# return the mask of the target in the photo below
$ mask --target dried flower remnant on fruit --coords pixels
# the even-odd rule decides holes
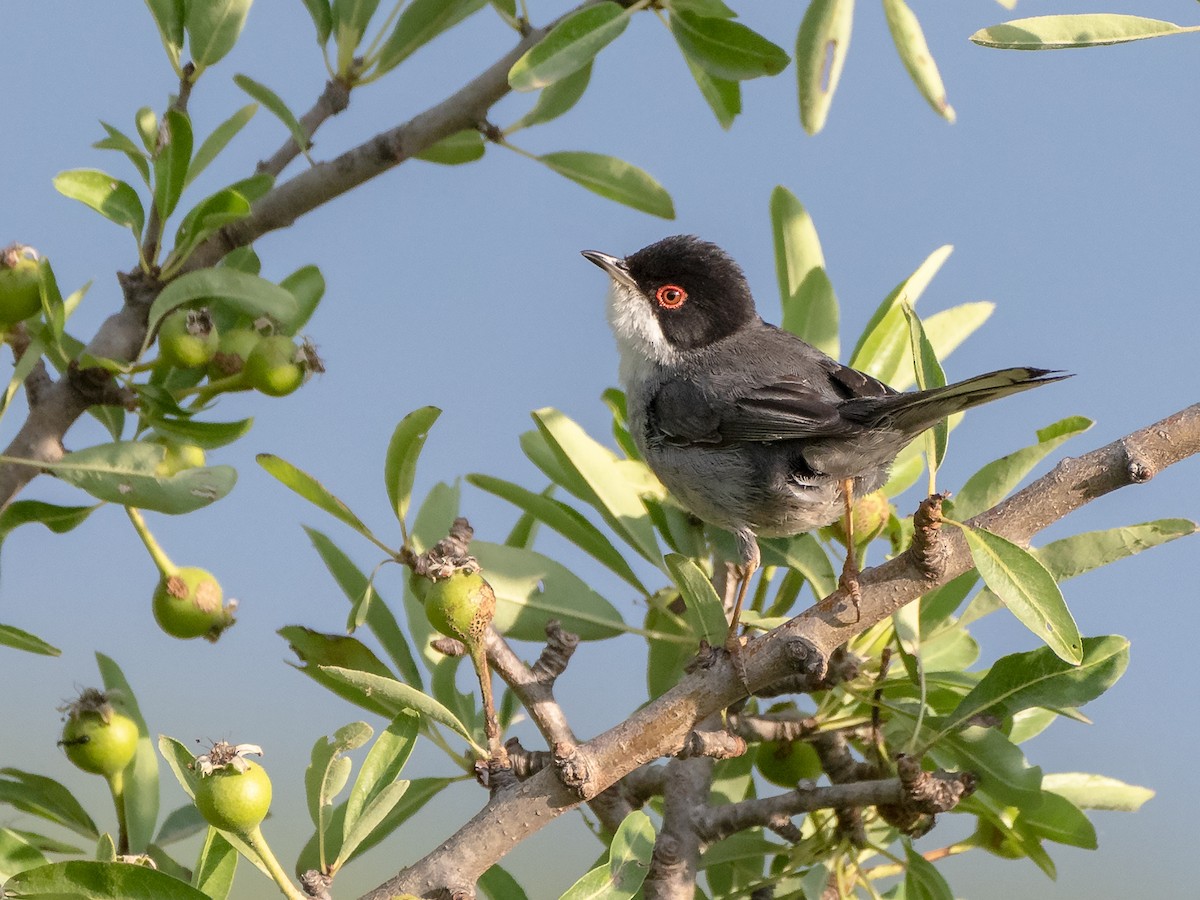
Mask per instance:
[[[324,374],[326,370],[323,361],[318,353],[316,344],[309,338],[305,337],[301,344],[299,352],[300,360],[308,374]]]
[[[202,776],[208,776],[218,769],[230,767],[244,773],[248,768],[248,764],[244,757],[251,754],[263,756],[263,751],[260,746],[248,743],[233,745],[225,741],[215,741],[208,753],[196,757],[190,767]]]
[[[104,724],[109,724],[115,711],[111,701],[120,699],[120,692],[115,690],[106,692],[95,688],[84,688],[76,699],[58,707],[58,711],[65,714],[64,719],[76,719],[86,713],[94,713],[98,715]]]
[[[479,571],[480,567],[476,559],[469,554],[469,545],[474,531],[465,517],[458,517],[454,521],[447,536],[412,561],[413,574],[435,581],[448,578],[457,573],[471,574]]]
[[[0,267],[11,269],[16,268],[22,260],[37,262],[40,257],[36,249],[30,246],[14,242],[0,252]]]

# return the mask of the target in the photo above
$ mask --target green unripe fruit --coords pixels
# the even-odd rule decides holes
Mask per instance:
[[[181,443],[168,440],[161,441],[165,449],[163,461],[156,467],[157,474],[168,477],[188,469],[203,467],[206,461],[206,457],[203,449],[197,445]]]
[[[0,253],[0,323],[11,324],[28,318],[41,310],[38,264],[35,256],[30,256],[31,248],[14,245]]]
[[[815,751],[809,743],[804,741],[773,741],[760,744],[756,752],[755,764],[761,775],[769,782],[781,787],[795,789],[800,781],[818,778],[822,772],[820,761]]]
[[[272,786],[266,771],[257,763],[244,759],[239,761],[244,770],[233,763],[214,769],[211,773],[200,777],[195,788],[195,804],[205,820],[215,828],[242,834],[258,826],[266,817],[272,798]]]
[[[290,337],[277,335],[260,339],[246,359],[243,375],[248,385],[269,396],[280,397],[292,393],[303,383],[306,372],[299,349]]]
[[[169,314],[161,323],[158,335],[159,353],[161,360],[168,365],[178,368],[195,368],[207,365],[218,349],[219,335],[208,309],[179,309]]]
[[[999,857],[1007,859],[1016,859],[1028,855],[1025,850],[1021,847],[1018,839],[1012,835],[1004,832],[990,821],[980,818],[976,830],[970,839],[971,843]]]
[[[496,597],[492,588],[479,572],[460,572],[436,581],[427,591],[424,606],[427,617],[432,626],[442,634],[476,646],[482,642],[483,635],[495,614]]]
[[[246,327],[232,329],[220,335],[217,350],[207,369],[208,377],[212,380],[222,379],[242,372],[247,359],[262,337],[256,330]]]
[[[881,490],[855,498],[851,517],[855,543],[860,545],[878,535],[888,523],[891,513],[891,506],[887,495]],[[823,534],[845,545],[847,540],[845,531],[844,516],[822,530]]]
[[[153,613],[162,630],[169,635],[181,639],[204,637],[214,642],[225,629],[234,623],[235,603],[222,606],[223,594],[220,584],[209,571],[197,567],[180,567],[172,574],[161,577],[153,597]]]
[[[65,724],[60,742],[69,760],[81,770],[108,778],[125,769],[135,755],[139,735],[137,725],[131,718],[115,711],[109,705],[107,717],[102,710],[87,708],[73,710]]]

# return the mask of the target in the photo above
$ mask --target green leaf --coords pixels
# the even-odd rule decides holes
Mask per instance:
[[[185,189],[206,168],[253,117],[259,108],[256,102],[243,107],[215,128],[211,134],[204,140],[196,151],[188,170],[184,183]]]
[[[34,500],[19,500],[13,502],[0,513],[0,542],[7,538],[11,531],[22,525],[32,523],[40,523],[53,532],[59,534],[66,533],[84,522],[100,506],[96,505],[80,506],[62,506]]]
[[[1044,790],[1052,792],[1066,798],[1078,808],[1128,812],[1137,812],[1144,803],[1154,797],[1155,791],[1144,787],[1128,784],[1117,779],[1102,775],[1079,773],[1052,773],[1044,776],[1042,785]]]
[[[1042,773],[1040,768],[1030,766],[1019,748],[997,729],[975,726],[947,734],[945,733],[929,747],[930,754],[940,767],[976,772],[980,779],[979,793],[1010,806],[1033,808],[1042,801],[1041,781]]]
[[[697,15],[686,10],[673,11],[670,17],[671,31],[684,54],[717,78],[736,81],[777,74],[787,66],[789,58],[785,51],[748,27],[730,19]]]
[[[161,219],[165,221],[175,209],[184,187],[191,158],[193,139],[190,121],[187,115],[172,107],[166,113],[159,131],[159,141],[153,162],[155,203]]]
[[[324,670],[325,665],[371,673],[388,678],[393,677],[386,665],[367,647],[355,638],[343,635],[323,634],[301,626],[285,626],[278,631],[301,660],[301,664],[292,664],[301,672],[339,696],[371,712],[390,717],[396,714],[387,705],[359,688],[330,678]]]
[[[10,625],[0,624],[0,646],[5,646],[37,654],[51,656],[61,656],[61,650],[30,633]]]
[[[1071,416],[1037,431],[1038,442],[987,464],[967,480],[953,497],[953,513],[956,518],[968,519],[994,506],[1014,489],[1038,463],[1069,438],[1087,431],[1093,424],[1092,420],[1079,416]]]
[[[346,805],[342,829],[343,841],[337,855],[339,864],[349,860],[357,849],[388,816],[407,791],[410,782],[397,779],[414,747],[420,719],[412,713],[403,712],[394,719],[387,730],[380,734],[364,762]]]
[[[158,819],[160,797],[158,771],[158,760],[153,741],[132,689],[116,662],[104,654],[96,652],[96,659],[106,692],[113,696],[115,705],[137,724],[139,735],[135,755],[124,771],[124,798],[130,853],[144,852],[151,842]]]
[[[151,306],[148,319],[148,335],[141,352],[145,352],[159,323],[170,312],[183,305],[200,301],[254,319],[266,316],[278,322],[292,321],[297,315],[297,302],[289,291],[258,276],[227,267],[202,269],[184,274],[170,282],[160,293]]]
[[[723,644],[729,625],[726,618],[723,604],[705,573],[690,559],[680,554],[671,553],[664,558],[673,580],[680,591],[686,606],[684,616],[697,638],[706,640],[710,646],[716,647]]]
[[[150,170],[148,157],[144,151],[130,138],[110,124],[103,121],[99,122],[109,136],[93,143],[93,148],[114,150],[123,153],[138,171],[145,183],[149,186],[150,180]]]
[[[196,79],[204,69],[218,62],[231,51],[238,39],[245,22],[252,0],[204,0],[204,2],[190,2],[186,4],[187,8],[185,24],[189,40],[189,47],[196,70],[192,80]]]
[[[369,604],[365,622],[397,667],[403,680],[418,687],[422,687],[422,678],[407,639],[388,606],[381,601]],[[325,534],[305,526],[306,532],[325,565],[349,601],[354,604],[366,594],[368,579]]]
[[[987,320],[994,310],[995,304],[985,301],[975,301],[961,304],[933,314],[922,320],[928,338],[940,360],[946,359],[958,346]]]
[[[905,861],[904,894],[905,900],[954,900],[954,894],[937,868],[912,847],[911,842],[905,841]]]
[[[160,444],[138,441],[117,441],[69,453],[56,462],[37,464],[60,479],[76,486],[101,500],[171,514],[192,512],[224,497],[234,486],[237,476],[236,469],[227,465],[186,469],[169,476],[161,474],[166,448]]]
[[[1035,810],[1022,810],[1019,817],[1027,828],[1042,839],[1085,849],[1096,849],[1098,845],[1095,829],[1084,813],[1068,799],[1052,792],[1044,791],[1043,801]]]
[[[254,419],[248,418],[231,422],[206,422],[165,416],[151,418],[150,422],[158,434],[186,443],[190,443],[205,449],[214,449],[231,444],[249,432]]]
[[[853,351],[849,365],[892,385],[906,383],[898,377],[903,370],[911,371],[909,349],[908,327],[900,307],[904,301],[914,308],[919,298],[952,251],[951,245],[943,245],[928,256],[913,274],[894,288],[875,311]],[[912,378],[906,371],[903,378]]]
[[[952,124],[955,120],[955,112],[948,102],[945,89],[936,64],[929,50],[921,25],[909,6],[902,0],[883,0],[884,11],[893,40],[902,61],[914,83],[935,112]]]
[[[731,127],[735,119],[742,111],[741,89],[739,82],[713,76],[698,63],[685,54],[684,59],[703,97],[713,111],[721,127],[727,130]]]
[[[264,106],[286,126],[298,148],[307,158],[310,145],[310,139],[304,128],[280,97],[264,85],[242,74],[234,75],[235,84]]]
[[[630,14],[617,3],[604,0],[571,13],[558,22],[544,38],[522,56],[511,68],[508,75],[509,84],[515,91],[531,91],[541,89],[570,75],[589,64],[602,49],[618,37],[628,25]]]
[[[306,7],[314,23],[318,45],[323,46],[327,43],[332,30],[332,13],[329,0],[303,0]]]
[[[589,871],[561,896],[560,900],[629,900],[638,894],[648,872],[655,836],[654,826],[648,816],[639,810],[627,815],[613,838],[607,860]]]
[[[19,873],[5,884],[6,896],[17,898],[31,897],[80,898],[91,900],[211,900],[207,895],[168,874],[148,867],[119,862],[102,862],[87,860],[75,860],[42,866]]]
[[[332,0],[332,26],[337,48],[337,63],[336,70],[339,75],[345,75],[353,68],[355,53],[381,0]]]
[[[405,710],[415,711],[431,721],[444,725],[463,737],[480,757],[486,757],[487,752],[475,742],[468,728],[444,706],[431,697],[412,687],[392,678],[361,671],[322,665],[321,670],[334,681],[366,692],[386,709],[389,715],[394,716]]]
[[[54,187],[64,196],[80,201],[117,224],[131,229],[136,239],[140,235],[144,224],[145,212],[137,193],[131,186],[99,170],[87,169],[76,169],[62,172],[53,179]]]
[[[257,462],[271,475],[302,497],[349,526],[357,532],[377,543],[369,529],[346,504],[334,495],[311,475],[279,457],[269,453],[261,453],[256,456]]]
[[[1081,662],[1075,666],[1061,659],[1045,648],[1004,657],[997,662],[945,720],[944,730],[948,731],[958,727],[973,717],[985,713],[1006,718],[1025,708],[1038,707],[1057,709],[1080,706],[1099,696],[1120,678],[1128,663],[1128,640],[1118,635],[1084,639]]]
[[[80,803],[66,787],[50,778],[9,767],[0,768],[0,804],[7,804],[16,810],[36,816],[68,829],[90,840],[96,840],[100,833]]]
[[[834,358],[839,354],[839,312],[836,296],[824,268],[824,258],[816,231],[810,216],[796,197],[784,187],[778,185],[772,192],[770,206],[777,272],[783,309],[782,327]]]
[[[547,525],[591,555],[644,595],[649,593],[620,553],[603,533],[574,508],[554,498],[533,492],[510,482],[482,474],[467,475],[467,481],[473,485],[508,501]]]
[[[963,526],[963,532],[976,567],[987,586],[1000,597],[1015,617],[1066,662],[1080,664],[1083,651],[1078,628],[1053,577],[1030,552],[999,536],[978,528]]]
[[[1051,15],[1019,19],[982,29],[971,35],[970,40],[982,46],[1002,49],[1037,50],[1076,48],[1109,45],[1190,31],[1170,22],[1129,15],[1113,14],[1081,14],[1077,15]]]
[[[305,772],[305,785],[309,811],[318,835],[319,847],[323,844],[329,821],[328,810],[337,794],[343,789],[348,781],[352,765],[351,760],[343,755],[346,751],[363,746],[373,734],[371,727],[363,722],[355,722],[338,729],[331,740],[325,737],[319,738],[313,746],[310,763]],[[325,870],[326,856],[321,851],[321,869]]]
[[[528,896],[524,890],[511,874],[497,864],[490,867],[479,879],[476,886],[490,900],[528,900]]]
[[[457,165],[469,163],[482,158],[485,154],[486,148],[481,134],[475,129],[467,129],[455,133],[437,142],[419,153],[415,154],[415,158],[442,165]]]
[[[209,828],[193,873],[192,885],[213,900],[225,900],[231,889],[237,866],[238,853],[231,843],[215,828]]]
[[[592,66],[590,62],[571,74],[560,79],[542,89],[533,108],[505,130],[505,134],[511,134],[521,129],[539,124],[543,124],[559,117],[571,109],[583,95],[590,81]]]
[[[800,114],[802,124],[808,134],[814,135],[823,129],[843,69],[849,46],[853,20],[854,0],[811,0],[803,18],[798,32],[795,52]]]
[[[486,0],[413,0],[403,10],[392,32],[380,47],[372,75],[378,77],[394,68],[427,43],[485,5]]]
[[[532,413],[540,434],[553,456],[555,463],[567,473],[567,488],[595,508],[618,535],[650,562],[661,566],[661,557],[652,525],[637,491],[621,476],[615,455],[593,439],[577,424],[557,410],[545,408]]]
[[[165,817],[153,842],[161,847],[183,840],[206,830],[208,826],[199,811],[193,803],[188,803],[175,809]]]
[[[675,210],[670,195],[653,177],[643,170],[625,161],[605,155],[582,151],[563,151],[539,155],[537,160],[559,174],[604,197],[646,213],[668,219],[675,218]]]
[[[164,48],[174,70],[178,73],[180,69],[180,56],[184,41],[185,0],[146,0],[146,4],[155,22]]]
[[[0,884],[17,873],[28,869],[47,864],[48,860],[42,851],[21,835],[9,828],[0,827]]]
[[[307,324],[324,295],[326,288],[326,283],[318,267],[314,265],[305,265],[280,281],[280,286],[292,294],[296,302],[296,312],[290,319],[280,322],[280,327],[285,334],[294,335]]]
[[[159,125],[157,115],[151,107],[142,107],[135,113],[135,125],[148,154],[154,154],[157,146]]]
[[[203,200],[186,215],[177,229],[171,262],[177,264],[187,259],[199,243],[224,226],[248,216],[251,211],[250,201],[235,190],[226,188]]]
[[[561,564],[532,550],[474,540],[470,549],[481,564],[484,576],[494,589],[498,603],[493,625],[498,631],[514,639],[536,641],[545,639],[545,624],[550,619],[558,619],[564,628],[575,633],[583,640],[597,640],[615,636],[625,629],[619,612],[581,579]]]
[[[823,599],[836,589],[837,577],[828,555],[814,535],[810,534],[802,534],[787,538],[759,539],[763,565],[783,565],[800,573],[812,588],[816,600]]]
[[[908,322],[914,371],[918,387],[923,391],[946,386],[945,375],[920,320],[909,304],[903,303],[901,308]],[[930,472],[935,474],[945,457],[947,448],[949,428],[947,420],[943,419],[927,431],[928,450],[927,454]]]
[[[406,522],[411,501],[411,495],[418,460],[431,428],[441,414],[441,410],[431,405],[409,413],[397,426],[390,440],[386,455],[384,473],[386,490],[394,511],[403,531],[407,534]]]

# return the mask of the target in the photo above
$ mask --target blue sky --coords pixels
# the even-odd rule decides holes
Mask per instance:
[[[181,520],[152,515],[151,526],[177,562],[211,567],[242,605],[240,623],[217,645],[169,640],[152,625],[148,604],[156,576],[122,513],[108,508],[66,537],[26,528],[7,540],[0,563],[0,617],[62,647],[58,660],[1,653],[5,730],[0,762],[82,783],[54,748],[60,700],[97,681],[93,649],[122,664],[153,727],[185,741],[221,737],[264,744],[278,799],[266,832],[285,861],[307,836],[301,786],[311,742],[360,715],[282,664],[290,653],[273,631],[292,622],[336,632],[346,608],[299,527],[302,522],[328,531],[368,569],[377,561],[368,548],[278,485],[252,462],[254,452],[276,452],[317,475],[385,534],[391,520],[380,474],[387,438],[404,413],[429,403],[444,408],[419,469],[418,497],[434,483],[479,470],[540,489],[544,482],[517,446],[531,409],[554,405],[601,438],[609,432],[600,393],[616,381],[616,354],[603,316],[604,279],[577,251],[630,252],[669,233],[695,233],[723,245],[744,265],[765,319],[780,319],[767,202],[774,185],[786,185],[812,212],[842,309],[843,345],[850,345],[881,298],[942,243],[956,249],[920,303],[926,313],[974,299],[998,303],[991,321],[947,362],[951,379],[1016,364],[1072,370],[1075,379],[974,413],[954,435],[940,485],[952,489],[985,462],[1030,442],[1035,429],[1074,413],[1097,420],[1066,452],[1089,451],[1196,401],[1197,171],[1200,65],[1193,35],[1089,51],[1025,54],[980,49],[965,40],[977,28],[1019,15],[1097,10],[1095,2],[1020,3],[1014,14],[987,0],[951,4],[915,3],[959,118],[952,127],[929,111],[895,57],[880,8],[860,3],[848,63],[825,132],[811,139],[799,128],[793,71],[743,86],[745,113],[726,134],[700,99],[666,29],[644,15],[599,60],[588,95],[567,117],[516,137],[528,151],[588,150],[616,155],[651,171],[673,195],[678,219],[668,223],[608,202],[498,146],[468,167],[407,163],[257,244],[268,278],[317,262],[329,283],[326,299],[308,328],[329,370],[289,399],[225,398],[219,418],[257,417],[249,437],[210,458],[239,466],[240,484],[224,502]],[[1154,895],[1191,881],[1191,803],[1200,784],[1180,752],[1200,739],[1190,677],[1200,572],[1193,541],[1182,541],[1069,583],[1064,591],[1085,634],[1124,633],[1134,644],[1126,678],[1086,710],[1096,724],[1061,723],[1026,748],[1049,771],[1096,771],[1155,788],[1160,794],[1136,816],[1097,815],[1098,853],[1053,847],[1061,878],[1053,885],[1028,862],[1007,863],[974,853],[945,867],[958,893],[971,898]],[[121,157],[91,149],[103,119],[128,129],[138,106],[164,107],[174,82],[151,21],[138,0],[93,4],[6,1],[0,82],[7,86],[0,140],[0,244],[19,239],[49,255],[65,291],[96,279],[71,328],[89,337],[120,300],[114,273],[135,263],[129,235],[53,191],[50,179],[64,168],[99,167],[132,178]],[[356,92],[350,109],[320,131],[313,155],[328,159],[451,92],[509,47],[506,31],[486,10],[380,82]],[[231,80],[240,71],[274,88],[298,112],[318,95],[326,77],[302,3],[259,0],[237,50],[201,80],[189,107],[201,134],[248,101]],[[577,731],[587,737],[620,720],[644,700],[642,644],[628,638],[582,648],[558,690]],[[1196,461],[1093,504],[1045,537],[1200,512]],[[557,896],[599,851],[569,816],[510,858],[534,896]],[[370,887],[472,813],[484,797],[467,786],[405,833],[397,855],[377,852],[338,882],[347,895]],[[245,175],[284,139],[281,126],[263,110],[197,186],[197,197]],[[743,20],[792,51],[800,4],[741,3]],[[480,535],[501,541],[515,517],[510,509],[468,486],[463,507]],[[994,616],[978,629],[985,660],[1032,647],[1030,635],[1008,617]],[[1191,23],[1197,16],[1192,2],[1110,3],[1108,9]],[[641,615],[618,585],[580,561],[576,569],[635,622]],[[23,496],[78,503],[75,492],[41,477]],[[493,112],[500,126],[520,117],[531,100],[509,96]],[[72,449],[102,439],[85,423],[68,435]],[[546,20],[566,4],[532,3],[534,20]],[[104,789],[83,787],[103,824]],[[445,766],[432,752],[414,757],[413,769]],[[952,821],[921,845],[934,847],[954,836]],[[394,573],[381,582],[385,598],[400,600]],[[22,410],[0,423],[6,444]],[[262,886],[245,872],[242,897]]]

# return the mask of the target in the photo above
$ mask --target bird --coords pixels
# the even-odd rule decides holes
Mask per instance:
[[[582,255],[610,275],[607,314],[619,351],[619,379],[626,395],[629,431],[645,462],[680,505],[701,520],[731,532],[736,542],[738,582],[726,647],[736,647],[741,610],[750,579],[761,560],[757,537],[792,536],[846,518],[847,556],[840,583],[858,609],[858,585],[850,513],[854,498],[881,488],[898,453],[913,439],[948,416],[995,399],[1071,377],[1056,370],[1025,367],[1003,369],[928,390],[899,392],[868,374],[842,364],[791,333],[764,321],[759,315],[745,275],[735,260],[717,245],[689,234],[664,238],[624,257],[587,249]]]

